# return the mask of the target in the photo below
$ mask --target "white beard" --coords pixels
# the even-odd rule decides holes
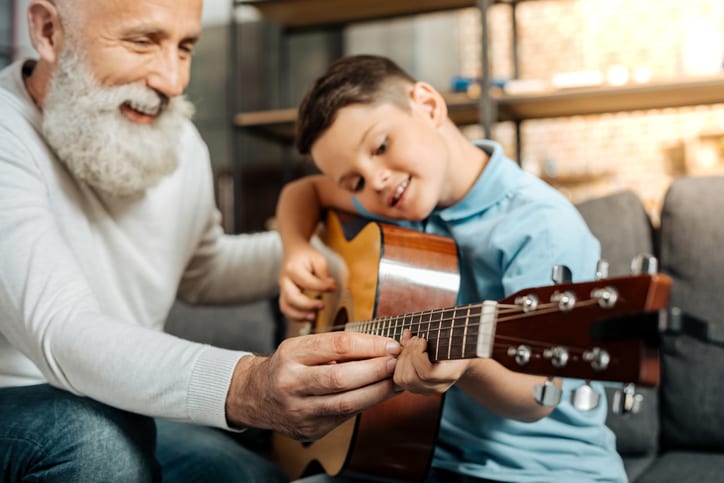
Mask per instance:
[[[63,49],[44,101],[42,131],[48,143],[60,159],[75,177],[102,191],[115,196],[127,196],[141,193],[175,170],[178,164],[177,148],[184,122],[193,115],[193,105],[182,96],[177,96],[169,100],[150,88],[138,83],[109,87],[99,86],[79,55],[68,49]],[[121,113],[120,108],[125,102],[144,112],[160,113],[152,124],[134,123]]]

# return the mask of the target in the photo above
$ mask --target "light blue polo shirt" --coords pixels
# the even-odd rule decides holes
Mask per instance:
[[[490,155],[489,163],[468,194],[454,206],[433,211],[427,219],[420,222],[384,221],[420,231],[452,237],[457,242],[461,279],[458,304],[476,303],[485,300],[498,300],[525,288],[552,284],[551,271],[554,264],[564,264],[572,270],[574,282],[593,279],[601,247],[575,208],[564,196],[538,178],[522,171],[516,163],[504,156],[501,146],[488,140],[474,143]],[[596,482],[627,482],[621,458],[615,451],[615,436],[605,424],[606,404],[602,384],[592,384],[602,395],[601,405],[587,413],[576,409],[570,404],[571,391],[583,382],[566,378],[561,402],[549,416],[533,423],[525,423],[495,416],[454,387],[446,394],[433,466],[462,474],[501,481],[573,483]],[[356,201],[357,208],[362,216],[379,219],[368,212]]]

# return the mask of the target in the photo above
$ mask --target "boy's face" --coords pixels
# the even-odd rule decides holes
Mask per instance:
[[[448,180],[449,153],[439,130],[441,123],[428,104],[411,94],[411,112],[407,112],[399,107],[388,103],[377,105],[352,104],[339,110],[335,121],[318,139],[312,146],[311,155],[321,171],[336,182],[340,187],[354,194],[366,209],[374,214],[392,219],[420,220],[426,218],[436,206],[444,206],[451,197]]]

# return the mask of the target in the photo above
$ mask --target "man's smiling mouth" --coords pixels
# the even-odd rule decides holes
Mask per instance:
[[[156,117],[160,114],[163,104],[159,103],[154,106],[145,105],[134,101],[128,101],[123,104],[125,107],[143,115]]]

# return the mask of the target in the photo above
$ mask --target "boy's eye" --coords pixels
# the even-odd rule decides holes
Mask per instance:
[[[362,190],[364,186],[364,179],[360,176],[358,176],[353,178],[349,178],[345,181],[344,188],[349,191],[355,193],[353,192],[358,192]]]
[[[381,155],[385,153],[387,146],[388,141],[386,137],[385,137],[381,143],[377,148],[375,151],[375,155]]]
[[[363,189],[364,185],[364,178],[360,177],[357,177],[352,184],[352,191],[355,192],[359,192]]]

